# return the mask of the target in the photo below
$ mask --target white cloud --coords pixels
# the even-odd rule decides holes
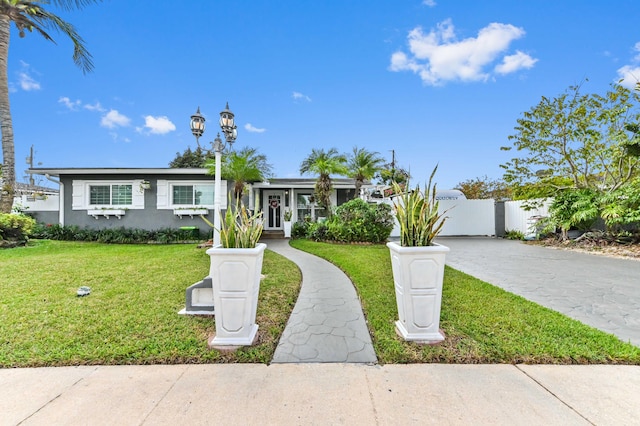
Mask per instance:
[[[248,132],[255,133],[262,133],[266,131],[266,129],[264,128],[258,128],[254,127],[251,123],[247,123],[244,127]]]
[[[299,92],[294,91],[292,95],[292,98],[295,100],[304,100],[308,102],[310,102],[312,101],[310,97]]]
[[[155,117],[149,115],[144,117],[145,119],[145,123],[144,128],[148,129],[150,134],[166,134],[172,131],[176,130],[176,126],[171,122],[169,118],[165,116],[161,116]]]
[[[67,97],[60,97],[58,101],[58,103],[60,103],[64,105],[68,109],[72,111],[77,111],[78,107],[80,106],[81,102],[80,100],[72,101]]]
[[[117,110],[111,109],[108,113],[103,116],[101,120],[101,126],[106,127],[111,129],[119,126],[122,127],[130,125],[131,120],[124,115],[120,114]]]
[[[427,6],[432,7],[436,6],[436,4],[435,0],[423,0],[423,4]]]
[[[531,69],[538,60],[518,50],[515,55],[509,55],[504,57],[502,63],[501,63],[495,67],[495,71],[500,74],[508,74],[517,71],[521,69]]]
[[[640,82],[640,66],[626,65],[617,70],[617,72],[619,77],[618,81],[620,85],[632,89],[634,89],[637,83]]]
[[[634,46],[634,51],[636,52],[636,56],[632,59],[636,62],[639,62],[640,60],[640,42],[637,42]]]
[[[20,72],[18,75],[19,85],[22,90],[27,91],[40,90],[41,87],[39,82],[35,81],[27,72]]]
[[[106,109],[102,107],[102,106],[99,101],[94,104],[85,104],[83,107],[88,110],[91,111],[95,111],[102,112],[106,111]]]
[[[390,67],[390,71],[410,71],[419,75],[425,84],[434,85],[441,85],[449,81],[486,81],[490,76],[489,67],[498,60],[502,59],[501,65],[496,66],[495,70],[503,74],[516,71],[523,68],[531,68],[537,60],[521,52],[507,57],[502,54],[508,49],[511,42],[524,36],[525,30],[509,24],[492,23],[479,31],[476,38],[457,39],[451,18],[437,24],[437,28],[425,34],[421,27],[414,28],[408,35],[409,54],[399,51],[392,54]]]
[[[18,80],[17,84],[20,89],[26,91],[32,91],[41,89],[41,85],[31,76],[32,72],[31,66],[27,63],[21,60],[20,61],[20,65],[21,71],[17,72]],[[14,92],[18,90],[13,84],[10,84],[10,91]]]
[[[638,64],[640,61],[640,42],[636,42],[633,49],[637,54],[631,59],[632,65],[626,65],[622,67],[617,70],[618,78],[618,83],[623,86],[633,90],[640,81],[640,65]]]

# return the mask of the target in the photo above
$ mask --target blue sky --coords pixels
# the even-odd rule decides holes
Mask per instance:
[[[640,75],[640,34],[637,30],[640,2],[634,0],[603,2],[565,1],[329,0],[250,0],[229,2],[198,0],[189,2],[108,0],[79,11],[67,12],[51,9],[77,27],[94,59],[95,71],[85,75],[71,62],[72,44],[62,35],[54,33],[55,45],[32,33],[20,40],[14,27],[10,44],[9,71],[18,181],[22,178],[31,144],[42,167],[166,167],[178,151],[197,146],[189,128],[189,119],[199,105],[209,124],[201,143],[215,139],[218,115],[228,101],[238,126],[237,148],[251,145],[266,154],[278,177],[298,177],[300,162],[315,148],[335,148],[347,154],[355,145],[376,151],[390,161],[394,149],[398,165],[410,170],[414,183],[424,183],[436,163],[438,188],[450,188],[464,180],[484,176],[502,178],[501,165],[514,155],[502,151],[522,114],[537,104],[542,96],[555,97],[572,85],[583,83],[583,92],[603,93],[622,77],[631,86]]]

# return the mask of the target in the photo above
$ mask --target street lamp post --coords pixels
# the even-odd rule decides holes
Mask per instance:
[[[220,114],[219,124],[224,135],[226,143],[221,140],[219,132],[211,144],[215,154],[215,176],[214,199],[214,225],[213,246],[220,245],[220,231],[221,192],[221,155],[227,144],[231,148],[237,137],[237,129],[234,119],[234,115],[230,110],[227,102],[225,109]],[[191,120],[190,124],[191,130],[196,140],[199,147],[199,138],[204,134],[205,126],[205,118],[201,114],[198,106],[197,112],[191,116]]]

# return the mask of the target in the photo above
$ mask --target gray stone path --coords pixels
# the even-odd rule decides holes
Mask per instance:
[[[452,249],[447,255],[446,263],[452,267],[482,280],[490,283],[598,329],[615,335],[624,341],[640,347],[640,260],[614,258],[579,252],[541,247],[516,241],[484,237],[463,238],[462,237],[438,238],[438,242]]]
[[[366,324],[359,299],[352,283],[344,273],[332,264],[320,258],[290,247],[287,240],[268,240],[267,245],[269,249],[288,258],[297,264],[302,273],[302,287],[293,311],[274,354],[273,363],[376,363],[377,359]]]

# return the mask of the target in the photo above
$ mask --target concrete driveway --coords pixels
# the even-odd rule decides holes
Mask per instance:
[[[615,335],[622,340],[640,347],[640,261],[631,259],[621,259],[530,245],[517,241],[483,237],[441,237],[436,241],[450,248],[446,262],[449,266],[490,283],[601,330]]]

